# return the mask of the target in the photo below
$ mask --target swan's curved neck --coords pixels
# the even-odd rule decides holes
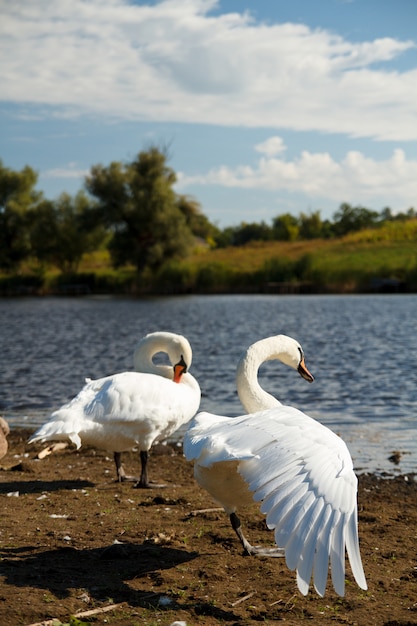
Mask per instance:
[[[159,352],[167,353],[166,343],[156,340],[150,340],[140,343],[134,354],[134,365],[135,371],[154,374],[168,378],[173,380],[173,370],[172,366],[160,364],[155,364],[153,361],[153,357]]]
[[[251,413],[275,407],[281,404],[277,399],[262,388],[258,381],[258,372],[260,367],[265,361],[277,359],[289,365],[288,356],[287,338],[281,335],[262,340],[250,346],[240,360],[238,365],[236,382],[239,399],[247,412]]]

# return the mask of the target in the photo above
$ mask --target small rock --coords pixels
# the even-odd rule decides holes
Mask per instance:
[[[389,458],[388,456],[388,460],[393,463],[397,465],[398,465],[401,459],[402,455],[402,454],[400,451],[396,450],[396,452],[395,450]]]

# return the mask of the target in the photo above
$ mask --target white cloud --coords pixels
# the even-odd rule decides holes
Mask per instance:
[[[304,150],[299,157],[292,160],[286,160],[272,155],[262,156],[255,167],[243,165],[233,168],[223,166],[211,170],[203,175],[187,177],[180,173],[177,186],[182,189],[197,185],[217,185],[232,188],[266,190],[274,192],[302,193],[309,198],[330,200],[340,202],[344,200],[362,203],[369,201],[396,209],[403,209],[416,206],[417,192],[417,160],[408,160],[402,149],[395,149],[389,159],[377,161],[357,151],[350,151],[338,162],[328,153],[312,153]],[[272,143],[280,144],[275,136]],[[268,140],[261,145],[268,146]]]
[[[271,157],[281,153],[285,152],[286,148],[285,144],[280,136],[274,136],[259,144],[255,145],[255,150],[265,154],[269,157]]]
[[[215,15],[209,12],[217,3],[213,0],[166,0],[154,5],[136,5],[124,0],[56,0],[52,2],[20,0],[2,4],[0,26],[0,69],[1,99],[8,102],[52,105],[60,115],[91,114],[137,120],[151,120],[299,130],[315,130],[399,141],[416,139],[417,68],[399,74],[388,63],[416,45],[412,42],[386,38],[356,43],[322,30],[312,30],[301,24],[265,24],[256,22],[246,13]]]
[[[90,174],[90,170],[86,169],[79,169],[75,163],[71,163],[66,167],[54,168],[41,172],[40,177],[44,179],[46,178],[69,179],[83,179]]]

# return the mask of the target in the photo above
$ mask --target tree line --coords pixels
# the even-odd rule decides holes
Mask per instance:
[[[417,218],[414,208],[394,216],[388,207],[379,213],[360,206],[354,207],[346,203],[341,204],[331,220],[321,220],[320,210],[307,214],[301,213],[298,217],[285,213],[274,218],[271,225],[264,223],[242,223],[238,226],[221,229],[210,222],[195,199],[175,193],[176,174],[168,165],[166,151],[152,147],[139,153],[133,161],[125,163],[113,162],[108,166],[96,165],[92,167],[82,189],[74,196],[64,193],[54,200],[47,199],[36,189],[37,173],[28,165],[20,171],[13,171],[0,161],[0,269],[7,273],[17,273],[25,262],[37,262],[40,271],[51,265],[56,267],[63,273],[76,273],[84,254],[106,247],[109,251],[113,268],[132,264],[140,274],[146,270],[156,272],[169,260],[184,258],[194,250],[197,240],[211,247],[241,246],[253,241],[293,241],[318,238],[334,238],[367,228],[375,228],[389,221]]]
[[[417,217],[416,211],[412,208],[404,213],[393,214],[390,208],[386,207],[379,213],[361,206],[352,206],[347,203],[342,203],[339,208],[333,215],[333,221],[321,219],[320,210],[306,214],[302,212],[297,217],[289,213],[280,214],[272,220],[272,226],[264,222],[258,223],[243,223],[238,226],[224,229],[217,237],[217,245],[222,246],[234,245],[238,246],[243,245],[251,241],[288,241],[292,242],[302,240],[339,238],[354,232],[370,228],[377,228],[391,221],[402,221]]]

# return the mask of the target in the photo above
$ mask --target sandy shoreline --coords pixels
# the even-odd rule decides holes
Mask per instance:
[[[25,626],[53,618],[67,624],[71,615],[90,613],[86,623],[119,625],[130,624],[169,625],[175,620],[184,620],[188,625],[229,623],[236,624],[284,621],[294,625],[307,620],[321,623],[396,626],[417,625],[417,484],[415,475],[392,476],[386,481],[375,475],[359,475],[359,527],[361,552],[369,588],[365,593],[357,587],[347,565],[345,598],[339,598],[328,583],[325,598],[320,598],[313,590],[304,598],[297,590],[294,573],[287,570],[284,560],[244,557],[225,515],[194,482],[191,467],[178,450],[166,445],[152,454],[150,468],[152,478],[169,484],[164,490],[134,490],[131,484],[117,484],[111,455],[90,449],[77,451],[66,449],[37,461],[36,454],[43,446],[28,448],[25,443],[29,431],[14,428],[9,438],[9,452],[0,462],[0,495],[2,506],[0,580],[0,624]],[[252,543],[268,544],[272,538],[255,504],[240,515]],[[138,468],[137,454],[125,454],[125,463],[130,471]]]

